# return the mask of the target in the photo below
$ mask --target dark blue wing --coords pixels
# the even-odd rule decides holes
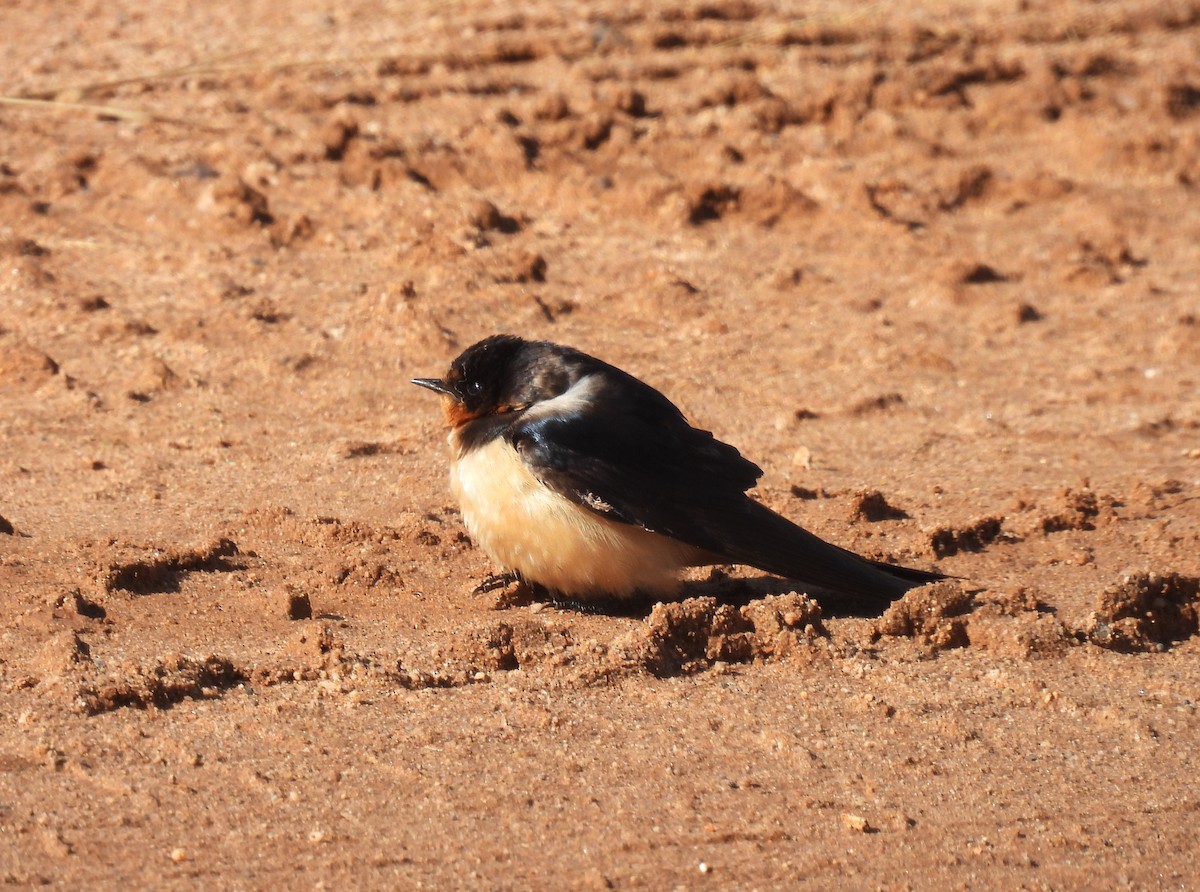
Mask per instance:
[[[715,560],[749,565],[776,574],[841,591],[897,597],[907,589],[940,576],[870,561],[822,540],[744,495],[762,474],[761,469],[707,431],[693,428],[666,398],[642,382],[611,369],[587,400],[578,402],[563,411],[529,414],[505,433],[532,472],[549,487],[574,502],[611,519],[669,536],[711,553]]]
[[[745,499],[744,493],[761,477],[761,468],[741,456],[737,449],[688,424],[677,408],[658,391],[610,367],[588,389],[588,398],[550,414],[534,411],[511,428],[506,434],[532,471],[548,486],[575,502],[615,519],[674,537],[703,548],[716,547],[720,540],[706,533],[697,516],[730,509]]]

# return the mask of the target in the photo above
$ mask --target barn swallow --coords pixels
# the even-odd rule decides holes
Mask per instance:
[[[894,600],[909,589],[943,577],[936,573],[873,561],[826,542],[746,495],[763,471],[732,446],[691,425],[669,398],[626,372],[571,347],[496,334],[464,350],[443,379],[419,378],[412,382],[440,394],[449,431],[451,483],[470,536],[499,566],[564,597],[582,600],[672,594],[681,568],[714,564],[743,564],[827,590],[877,602]]]

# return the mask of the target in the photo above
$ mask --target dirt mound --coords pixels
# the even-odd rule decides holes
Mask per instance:
[[[936,649],[965,646],[968,642],[966,613],[970,610],[974,598],[958,582],[945,581],[912,589],[892,605],[875,624],[872,636],[875,640],[884,637],[909,637]]]
[[[1103,647],[1125,652],[1158,651],[1196,635],[1200,628],[1200,579],[1176,574],[1138,574],[1128,576],[1099,594],[1095,611],[1090,616],[1085,631],[1090,641]]]
[[[714,597],[694,598],[676,603],[656,605],[642,627],[612,642],[609,656],[617,665],[642,669],[658,677],[667,677],[708,667],[716,662],[739,663],[786,656],[805,644],[828,634],[821,621],[821,612],[817,603],[803,594],[775,596],[755,601],[740,608],[720,603]]]

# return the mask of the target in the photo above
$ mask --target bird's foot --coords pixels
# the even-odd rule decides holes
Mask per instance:
[[[506,573],[491,574],[478,584],[472,591],[473,595],[486,594],[522,581],[520,575],[515,572],[504,572]]]
[[[531,605],[537,598],[537,587],[527,582],[516,571],[489,575],[471,592],[475,595],[494,594],[492,610],[503,610]]]

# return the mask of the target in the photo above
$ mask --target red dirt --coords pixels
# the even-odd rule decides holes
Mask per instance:
[[[1195,2],[936,3],[906,8],[821,1],[795,16],[746,0],[498,7],[474,1],[420,7],[350,1],[327,13],[286,4],[185,4],[162,16],[137,4],[7,3],[0,94],[0,117],[0,704],[0,875],[7,885],[438,888],[1095,887],[1188,888],[1196,863],[1200,576],[1200,5]],[[696,574],[681,602],[621,616],[472,593],[493,567],[468,539],[448,494],[440,410],[409,378],[440,373],[462,347],[500,330],[572,344],[638,374],[764,468],[760,499],[837,544],[961,577],[913,592],[882,616],[864,616],[741,567]]]

